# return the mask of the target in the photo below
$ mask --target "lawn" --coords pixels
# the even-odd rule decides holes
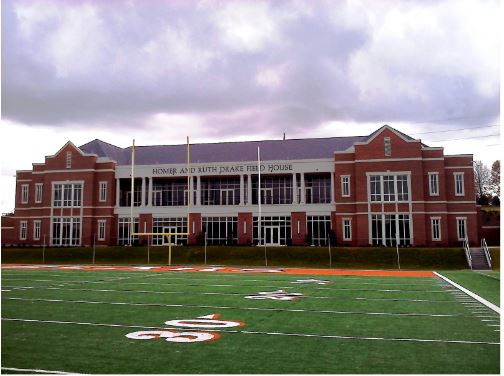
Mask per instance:
[[[62,270],[58,268],[30,269],[2,269],[2,373],[11,373],[24,369],[84,373],[179,373],[290,373],[393,373],[499,373],[499,317],[495,312],[466,297],[437,277],[413,277],[350,275],[293,275],[281,273],[221,272],[168,272],[112,270]],[[485,288],[498,290],[498,284],[490,284]],[[197,338],[213,338],[209,341],[193,342]]]

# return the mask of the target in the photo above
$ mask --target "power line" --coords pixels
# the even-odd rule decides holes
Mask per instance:
[[[480,138],[491,137],[500,136],[500,134],[499,133],[495,134],[479,136],[468,137],[451,139],[435,140],[428,141],[431,142],[437,142],[454,141],[458,140],[475,139]]]
[[[414,135],[430,134],[437,133],[443,133],[455,131],[470,130],[495,127],[501,126],[499,124],[495,124],[493,125],[481,126],[477,127],[467,128],[462,128],[445,130],[431,131],[427,132],[411,133],[409,134]]]

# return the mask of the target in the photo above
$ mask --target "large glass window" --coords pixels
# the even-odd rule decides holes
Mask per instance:
[[[331,188],[330,175],[306,175],[305,178],[306,200],[306,204],[327,203],[331,203]]]
[[[237,244],[238,232],[237,217],[203,217],[203,232],[206,232],[206,237],[208,244],[221,245],[228,245]]]
[[[287,176],[261,176],[261,204],[292,204],[292,175]],[[258,197],[257,193],[258,187],[258,179],[256,176],[252,183],[252,196],[253,204],[258,204]]]
[[[167,245],[171,242],[172,245],[182,245],[187,244],[187,235],[178,235],[181,234],[185,234],[188,232],[187,225],[187,217],[154,217],[153,220],[153,233],[174,234],[169,236],[167,235],[157,235],[153,236],[152,243],[154,245]]]
[[[131,206],[131,179],[119,179],[120,190],[119,191],[119,205],[123,207],[126,206],[128,207]],[[134,178],[134,201],[133,203],[135,207],[140,206],[142,202],[142,178]]]
[[[228,177],[226,178],[207,178],[201,179],[201,201],[202,205],[238,205],[240,201],[240,179],[237,177]]]
[[[52,220],[52,245],[57,246],[75,246],[80,245],[81,239],[81,221],[79,217],[54,217]]]
[[[152,206],[183,206],[187,205],[187,179],[166,179],[160,180],[156,179],[153,184],[152,199]]]
[[[330,216],[307,216],[308,236],[311,245],[316,245],[318,246],[323,245],[327,245],[328,241],[329,233],[331,229],[331,225]]]
[[[118,220],[118,245],[130,245],[130,236],[131,224],[130,217],[120,217]],[[139,219],[134,217],[134,230],[133,228],[134,233],[138,233],[139,225]],[[138,236],[131,236],[131,244],[135,245],[138,244]]]
[[[261,223],[260,244],[273,245],[287,245],[287,242],[291,241],[291,216],[282,216],[274,217],[268,216],[261,218]],[[253,240],[254,244],[259,244],[258,217],[253,217]]]
[[[400,245],[411,245],[410,218],[409,214],[371,214],[371,241],[373,245],[395,246],[398,240]]]
[[[53,207],[80,207],[82,200],[82,183],[66,183],[64,184],[54,184],[53,189]]]
[[[369,186],[370,200],[373,202],[377,202],[381,201],[386,202],[405,201],[409,201],[409,188],[408,175],[371,175],[369,181]],[[382,186],[383,188],[383,195],[382,192]]]

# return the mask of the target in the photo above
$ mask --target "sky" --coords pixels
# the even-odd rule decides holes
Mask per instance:
[[[180,0],[89,0],[6,0],[2,2],[1,37],[1,213],[13,211],[16,170],[32,169],[32,163],[42,163],[46,155],[53,155],[69,140],[78,146],[97,138],[125,148],[135,139],[137,145],[182,144],[188,135],[194,143],[270,139],[296,138],[366,135],[387,124],[431,146],[443,146],[446,154],[469,153],[489,166],[500,157],[500,59],[499,0],[349,0],[203,1]]]

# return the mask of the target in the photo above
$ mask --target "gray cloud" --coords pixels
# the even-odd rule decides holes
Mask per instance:
[[[62,2],[39,2],[18,0],[4,3],[2,11],[2,117],[24,124],[62,126],[76,124],[95,126],[147,127],[149,118],[158,113],[198,115],[208,135],[223,133],[232,136],[252,131],[279,133],[286,131],[296,133],[327,121],[384,122],[421,122],[458,117],[457,124],[480,125],[499,116],[498,40],[491,37],[498,29],[498,18],[488,16],[498,12],[498,1],[392,2],[369,1],[363,10],[352,2],[186,2]],[[485,26],[473,29],[478,22]]]

